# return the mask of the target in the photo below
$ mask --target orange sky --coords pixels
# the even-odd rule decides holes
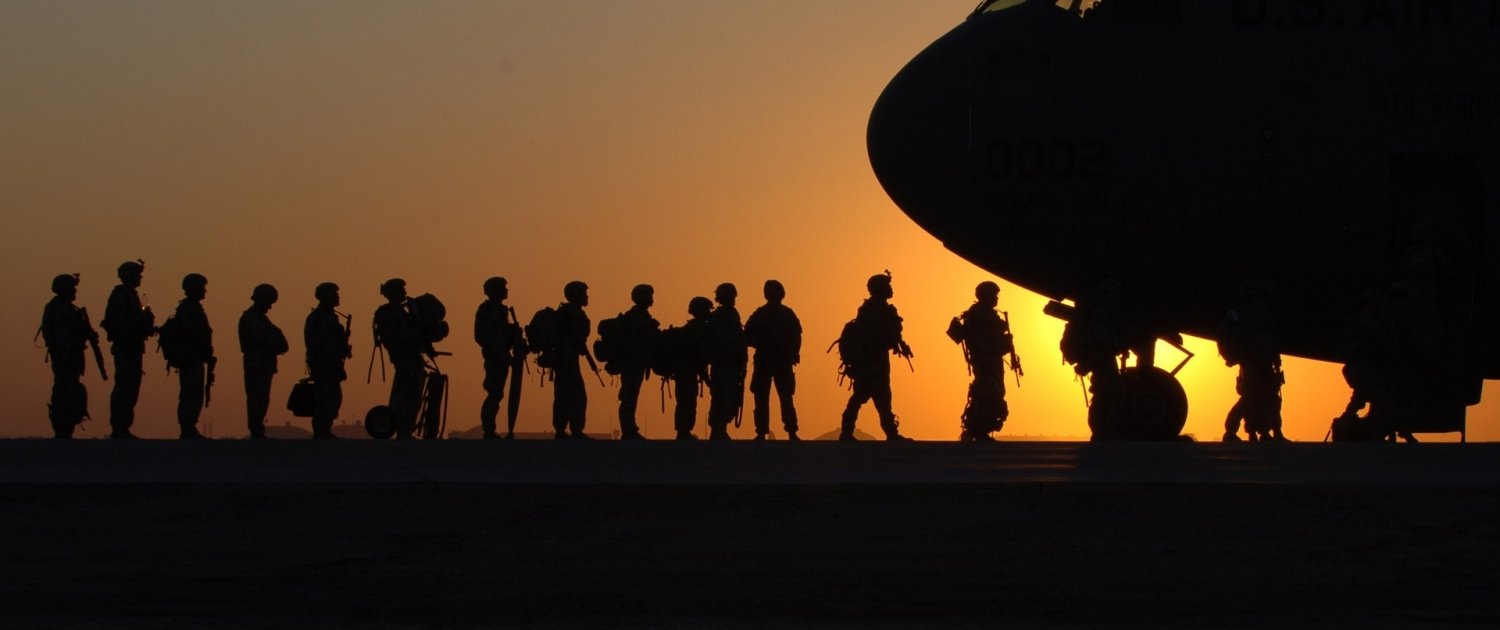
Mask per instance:
[[[870,171],[863,141],[868,111],[885,83],[912,56],[964,18],[974,0],[824,0],[567,2],[510,0],[477,2],[7,2],[0,10],[0,194],[9,228],[0,237],[10,263],[0,273],[11,293],[0,309],[0,362],[10,377],[0,389],[12,410],[0,417],[0,435],[43,436],[50,375],[31,339],[54,274],[82,272],[81,303],[100,316],[119,261],[146,259],[145,293],[161,318],[176,303],[181,275],[197,271],[210,277],[207,305],[222,363],[213,406],[203,415],[217,437],[245,434],[235,322],[255,284],[270,281],[283,295],[270,316],[294,339],[273,393],[272,425],[291,420],[279,404],[302,371],[300,329],[318,281],[338,282],[357,331],[342,419],[355,419],[386,397],[386,385],[364,383],[377,284],[400,275],[414,293],[434,292],[447,302],[455,332],[440,348],[456,353],[442,364],[452,376],[450,430],[476,426],[481,374],[469,329],[484,277],[508,276],[514,305],[524,315],[561,299],[561,286],[574,278],[590,283],[595,322],[626,308],[633,283],[655,284],[658,320],[681,324],[688,300],[727,280],[739,284],[745,315],[757,305],[764,278],[782,279],[807,331],[798,403],[807,437],[833,430],[847,392],[835,384],[835,358],[822,352],[864,297],[864,279],[889,267],[916,359],[915,375],[899,364],[892,385],[905,432],[922,439],[955,439],[967,381],[961,355],[941,332],[989,275],[949,253],[890,204]],[[1012,435],[1087,436],[1081,392],[1056,351],[1061,324],[1039,313],[1044,300],[1002,283],[1028,376],[1010,395]],[[1286,391],[1288,432],[1294,439],[1319,440],[1348,395],[1335,366],[1293,360]],[[1193,404],[1187,432],[1216,440],[1234,379],[1206,342],[1182,376]],[[175,383],[151,355],[135,432],[146,437],[175,436]],[[552,394],[532,380],[524,391],[520,431],[546,430]],[[614,429],[615,390],[591,381],[589,430]],[[1495,386],[1487,402],[1470,412],[1472,440],[1497,438]],[[641,417],[653,437],[670,434],[653,380],[643,394]],[[94,419],[83,436],[106,432],[108,386],[88,375]],[[865,409],[860,428],[877,433],[873,409]]]

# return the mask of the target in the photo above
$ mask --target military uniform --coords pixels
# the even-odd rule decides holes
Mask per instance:
[[[278,356],[289,351],[288,341],[281,329],[274,324],[263,310],[253,307],[243,312],[238,324],[238,335],[243,358],[243,365],[247,410],[247,427],[251,437],[264,437],[265,431],[264,421],[269,407],[272,382],[278,367]]]
[[[756,349],[754,356],[754,369],[749,386],[754,398],[753,418],[757,435],[764,436],[770,432],[770,393],[774,383],[781,410],[783,427],[790,437],[798,432],[798,421],[793,399],[796,387],[794,367],[799,362],[802,339],[802,325],[793,310],[781,303],[768,303],[756,309],[745,323],[746,344]]]
[[[851,379],[853,392],[842,415],[840,439],[852,439],[858,414],[864,403],[873,402],[878,414],[881,428],[889,439],[900,439],[897,419],[892,410],[892,393],[890,379],[890,353],[903,347],[902,334],[903,324],[895,306],[883,300],[872,298],[865,300],[858,310],[855,325],[862,339],[861,344],[867,351],[848,365],[846,374]]]
[[[559,437],[564,436],[570,430],[573,437],[583,437],[586,421],[587,395],[581,371],[580,358],[587,353],[587,342],[591,329],[590,319],[580,306],[567,301],[556,310],[558,321],[557,357],[553,361],[554,381],[553,426]]]
[[[511,320],[508,310],[502,302],[493,299],[482,302],[475,312],[474,339],[481,349],[484,372],[483,390],[487,393],[480,410],[482,431],[487,437],[496,435],[496,420],[510,373],[519,360],[524,360],[525,352],[519,324]]]
[[[695,317],[688,320],[680,332],[672,331],[682,336],[682,343],[676,349],[680,355],[673,357],[672,378],[675,398],[674,427],[679,439],[692,439],[696,423],[696,416],[700,382],[705,378],[707,369],[706,350],[707,341],[706,318]]]
[[[98,339],[97,333],[88,322],[82,310],[68,298],[57,296],[46,304],[42,318],[41,333],[48,351],[53,378],[53,384],[49,406],[49,419],[56,438],[63,439],[72,437],[76,426],[88,417],[87,391],[81,380],[86,368],[84,351],[89,341]]]
[[[216,362],[212,341],[212,329],[201,302],[193,299],[183,299],[177,306],[174,316],[180,339],[181,353],[179,362],[175,366],[178,370],[180,387],[177,414],[179,425],[184,436],[198,436],[197,426],[206,398],[205,386],[210,364]]]
[[[144,307],[136,289],[125,284],[114,286],[108,300],[102,325],[111,343],[111,353],[113,357],[115,382],[110,397],[110,425],[114,435],[126,436],[132,428],[144,372],[143,357],[146,351],[146,342],[155,332],[154,317],[149,309]]]
[[[1240,367],[1236,382],[1236,392],[1239,398],[1228,413],[1225,424],[1225,440],[1236,439],[1241,419],[1251,439],[1281,439],[1281,390],[1284,380],[1276,335],[1269,314],[1264,308],[1252,307],[1229,312],[1222,327],[1220,349],[1227,362]]]
[[[728,438],[727,427],[735,418],[743,406],[744,389],[748,360],[748,352],[740,315],[735,307],[722,304],[709,315],[706,327],[709,345],[710,405],[708,421],[712,437]]]
[[[332,436],[332,426],[340,410],[342,401],[342,383],[346,378],[345,361],[351,354],[347,331],[340,323],[338,315],[332,306],[319,306],[311,311],[305,320],[303,333],[306,352],[306,363],[315,388],[315,408],[311,423],[315,438]]]
[[[385,349],[394,370],[388,404],[394,416],[398,438],[411,438],[421,404],[426,375],[424,352],[432,351],[431,345],[423,340],[418,321],[405,305],[388,303],[378,307],[373,316],[374,333],[378,341]]]
[[[973,376],[968,392],[968,401],[962,418],[964,435],[971,439],[986,439],[990,434],[1001,430],[1009,412],[1006,400],[1004,357],[1014,351],[1013,340],[1008,325],[993,308],[976,302],[961,317],[963,335]]]
[[[638,304],[624,312],[621,323],[624,334],[620,358],[613,362],[620,364],[619,375],[621,380],[619,414],[620,429],[623,437],[640,437],[641,433],[635,417],[641,389],[649,370],[650,344],[661,324],[649,313],[648,307]]]

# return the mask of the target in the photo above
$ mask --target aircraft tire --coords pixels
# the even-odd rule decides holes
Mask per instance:
[[[1172,375],[1158,367],[1144,368],[1128,368],[1121,374],[1125,395],[1118,423],[1118,432],[1121,439],[1135,441],[1169,441],[1177,439],[1187,421],[1188,403],[1184,388]]]

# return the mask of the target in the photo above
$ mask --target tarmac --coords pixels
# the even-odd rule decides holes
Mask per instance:
[[[475,627],[1104,627],[1124,624],[1178,627],[1496,627],[1500,614],[1500,444],[940,443],[497,441],[391,442],[0,440],[0,610],[9,627],[152,628],[328,627],[333,628]]]

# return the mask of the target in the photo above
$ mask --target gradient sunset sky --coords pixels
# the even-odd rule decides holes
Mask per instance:
[[[834,430],[848,392],[836,383],[836,359],[824,351],[863,299],[865,278],[890,268],[917,372],[897,361],[892,385],[903,432],[920,439],[956,439],[967,379],[961,353],[942,333],[949,319],[971,304],[974,284],[995,277],[945,250],[890,203],[871,172],[863,141],[870,108],[886,83],[913,56],[964,18],[976,0],[536,1],[10,1],[0,6],[0,203],[4,203],[5,300],[0,311],[0,364],[5,370],[0,436],[46,436],[50,373],[33,338],[54,274],[81,272],[80,302],[99,319],[120,261],[146,259],[144,292],[161,321],[180,298],[179,279],[191,271],[209,277],[207,305],[221,362],[218,387],[203,420],[217,438],[246,435],[235,324],[257,283],[277,285],[282,297],[270,314],[293,341],[273,391],[270,425],[308,426],[283,410],[286,393],[303,372],[301,330],[317,282],[337,281],[356,330],[341,422],[354,421],[387,397],[388,384],[364,382],[371,351],[369,323],[383,279],[402,276],[413,294],[432,292],[448,303],[453,330],[442,365],[452,378],[450,431],[476,427],[482,374],[470,327],[485,277],[505,275],[521,317],[560,301],[563,284],[577,278],[590,284],[594,322],[628,308],[630,286],[643,282],[656,286],[655,316],[665,325],[685,322],[687,302],[726,281],[738,284],[744,316],[760,304],[763,280],[780,278],[806,329],[797,400],[806,438]],[[1045,300],[1002,281],[1001,307],[1009,311],[1028,373],[1019,389],[1010,381],[1011,416],[1003,435],[1083,439],[1088,434],[1081,388],[1056,350],[1062,324],[1040,313]],[[1287,433],[1295,440],[1319,440],[1349,395],[1335,365],[1290,361],[1286,397]],[[1233,395],[1233,375],[1208,342],[1193,341],[1196,357],[1181,374],[1193,405],[1187,432],[1216,441]],[[176,382],[150,354],[135,433],[144,437],[175,437]],[[521,431],[548,430],[551,394],[532,374],[523,393]],[[616,389],[590,379],[589,431],[615,430]],[[663,414],[655,378],[643,390],[640,417],[651,438],[670,435],[671,401]],[[1497,387],[1488,384],[1486,405],[1470,409],[1470,439],[1499,437]],[[82,437],[107,434],[108,390],[91,366],[86,378],[93,417]],[[859,428],[878,433],[873,409],[865,409]],[[1159,363],[1176,364],[1176,351],[1164,348]]]

